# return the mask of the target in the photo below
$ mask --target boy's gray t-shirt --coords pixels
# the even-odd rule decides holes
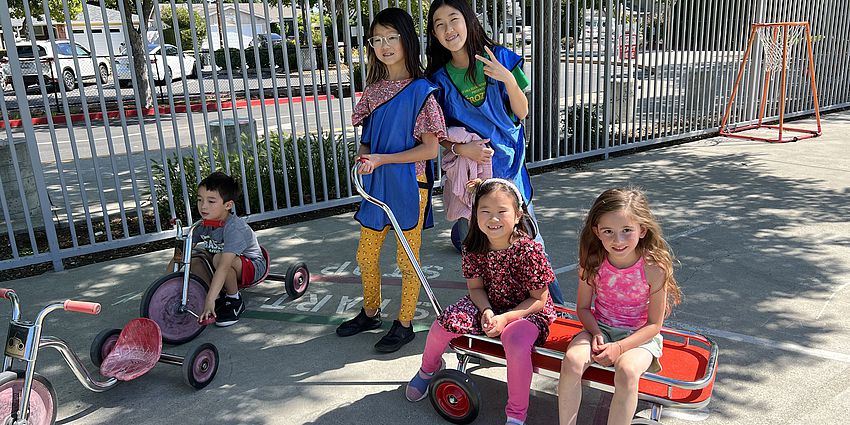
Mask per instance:
[[[231,213],[223,227],[199,226],[193,233],[193,243],[202,243],[202,248],[213,254],[228,252],[243,256],[251,260],[257,272],[265,271],[265,264],[258,241],[254,232],[242,218]]]

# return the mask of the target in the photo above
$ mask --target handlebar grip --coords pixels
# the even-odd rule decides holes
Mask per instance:
[[[100,313],[101,309],[101,305],[99,303],[82,301],[66,300],[64,303],[64,308],[66,311],[70,311],[83,313],[96,315]]]
[[[0,298],[7,299],[9,299],[9,297],[10,296],[6,295],[10,293],[13,294],[16,292],[12,289],[4,288],[0,288]]]

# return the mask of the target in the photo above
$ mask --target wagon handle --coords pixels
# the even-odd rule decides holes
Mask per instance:
[[[443,311],[431,288],[402,231],[393,213],[387,204],[367,193],[364,188],[362,175],[358,171],[363,161],[359,158],[352,169],[352,180],[357,191],[365,200],[381,208],[387,215],[397,236],[417,274],[418,277],[434,309],[435,313],[439,316]]]

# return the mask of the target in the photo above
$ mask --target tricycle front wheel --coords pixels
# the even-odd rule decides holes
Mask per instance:
[[[51,425],[55,422],[57,411],[57,398],[52,384],[45,378],[36,372],[33,377],[29,401],[29,413],[26,424],[31,425]],[[21,418],[18,410],[19,406],[20,394],[24,385],[25,371],[21,370],[0,373],[0,423],[16,425]]]
[[[186,305],[182,306],[183,272],[176,272],[165,276],[154,282],[147,290],[142,300],[140,313],[142,317],[149,318],[155,321],[161,329],[163,342],[176,345],[185,343],[195,338],[203,331],[206,326],[199,323],[197,317],[190,313],[199,314],[203,311],[208,288],[207,282],[190,273],[187,285],[187,296]]]

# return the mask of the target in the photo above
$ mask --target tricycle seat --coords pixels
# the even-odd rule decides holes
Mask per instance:
[[[103,376],[112,377],[122,381],[128,381],[136,378],[150,371],[156,364],[160,358],[162,347],[161,330],[155,321],[145,318],[138,318],[130,321],[122,330],[114,347],[102,362],[100,371]]]

